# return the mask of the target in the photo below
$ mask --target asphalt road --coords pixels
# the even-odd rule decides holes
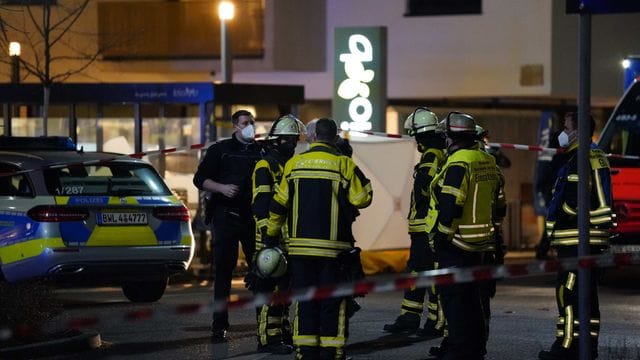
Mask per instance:
[[[57,291],[57,297],[64,303],[64,312],[49,325],[51,329],[64,328],[70,321],[85,318],[97,321],[86,330],[94,330],[100,333],[103,344],[99,349],[62,357],[56,356],[48,358],[83,359],[244,359],[292,359],[291,355],[271,355],[256,352],[255,329],[255,312],[251,309],[233,311],[230,316],[231,326],[228,343],[212,344],[209,337],[211,313],[175,315],[180,304],[206,303],[212,296],[211,284],[191,282],[171,285],[164,297],[157,304],[135,305],[128,302],[118,288],[66,289]],[[553,342],[557,315],[554,298],[554,276],[502,280],[498,286],[498,293],[492,304],[493,313],[487,359],[536,359],[538,351],[547,348]],[[367,295],[359,301],[364,308],[352,318],[347,353],[355,359],[426,359],[429,347],[437,345],[439,340],[425,340],[418,337],[390,336],[382,331],[383,324],[394,320],[398,313],[402,295],[399,291]],[[634,268],[610,272],[605,279],[608,285],[601,287],[602,326],[600,342],[600,359],[640,359],[640,338],[637,334],[640,320],[640,273]],[[239,279],[234,282],[234,294],[247,295]],[[125,315],[133,312],[143,319],[126,321]]]

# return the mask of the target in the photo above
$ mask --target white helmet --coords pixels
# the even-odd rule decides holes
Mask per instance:
[[[276,120],[273,124],[268,135],[267,139],[270,140],[277,138],[279,136],[284,136],[288,135],[293,136],[299,136],[307,131],[306,130],[304,124],[300,120],[294,116],[290,114],[281,117]]]
[[[259,277],[264,279],[271,278],[277,278],[282,276],[286,273],[287,267],[287,260],[282,250],[278,247],[266,247],[259,251],[256,256],[256,272]]]
[[[435,113],[424,107],[418,107],[409,115],[405,121],[404,126],[405,129],[408,130],[409,135],[414,136],[419,133],[430,131],[435,131],[438,124],[438,119]]]

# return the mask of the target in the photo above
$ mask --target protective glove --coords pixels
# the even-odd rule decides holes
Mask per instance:
[[[244,284],[245,288],[253,292],[255,292],[256,291],[258,286],[259,278],[256,273],[252,270],[251,270],[245,275],[244,280]]]

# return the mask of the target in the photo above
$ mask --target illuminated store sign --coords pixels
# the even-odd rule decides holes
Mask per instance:
[[[334,92],[332,105],[333,117],[338,123],[341,129],[361,131],[368,130],[383,131],[385,126],[386,104],[386,27],[368,27],[364,28],[335,28],[334,84]]]

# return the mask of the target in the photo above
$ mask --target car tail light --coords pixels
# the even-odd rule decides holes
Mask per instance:
[[[57,222],[80,221],[86,220],[89,216],[89,211],[86,209],[74,207],[53,205],[42,205],[31,208],[27,213],[30,218],[36,221],[43,222]]]
[[[189,222],[190,218],[189,212],[187,208],[183,205],[184,206],[167,206],[154,208],[153,212],[153,216],[161,220],[180,221]]]

